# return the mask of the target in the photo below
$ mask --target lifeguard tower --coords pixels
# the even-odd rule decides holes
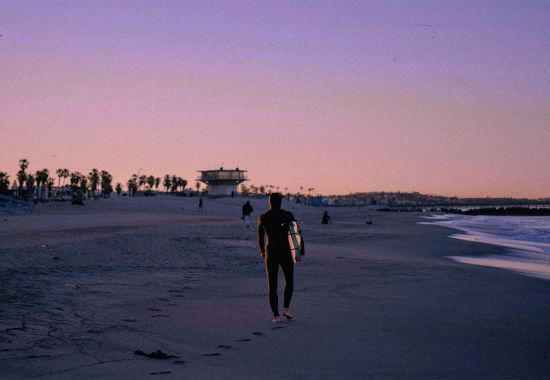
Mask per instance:
[[[205,183],[208,187],[208,196],[229,196],[237,193],[237,186],[241,183],[248,180],[246,177],[247,170],[233,169],[225,169],[221,167],[217,170],[207,170],[199,171],[201,174],[197,181]]]

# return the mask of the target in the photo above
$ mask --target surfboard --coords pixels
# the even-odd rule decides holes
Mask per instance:
[[[295,263],[301,260],[302,250],[302,240],[301,231],[296,221],[294,221],[289,224],[288,238],[294,264]]]

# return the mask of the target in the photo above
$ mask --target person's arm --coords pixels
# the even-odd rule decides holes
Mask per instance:
[[[265,231],[262,218],[261,215],[258,219],[258,242],[260,251],[260,255],[265,258]]]

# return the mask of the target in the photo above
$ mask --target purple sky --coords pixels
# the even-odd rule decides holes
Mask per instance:
[[[159,176],[173,172],[193,182],[197,170],[226,166],[246,168],[254,185],[269,184],[296,190],[301,186],[325,193],[385,190],[415,191],[472,196],[550,196],[550,2],[342,2],[66,1],[0,1],[0,169],[15,177],[19,157],[29,159],[32,172],[45,166],[54,172],[59,166],[86,172],[95,167],[108,170],[123,184],[134,171]]]

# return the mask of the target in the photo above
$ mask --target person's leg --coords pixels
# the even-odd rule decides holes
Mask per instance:
[[[287,259],[284,260],[281,264],[283,271],[285,279],[283,314],[287,319],[293,319],[292,315],[288,311],[292,297],[294,287],[293,284],[293,277],[294,265],[290,254]]]
[[[278,268],[279,264],[278,261],[268,256],[266,259],[266,269],[268,284],[268,288],[269,300],[270,304],[274,317],[279,317],[278,302],[277,289],[277,285]]]

